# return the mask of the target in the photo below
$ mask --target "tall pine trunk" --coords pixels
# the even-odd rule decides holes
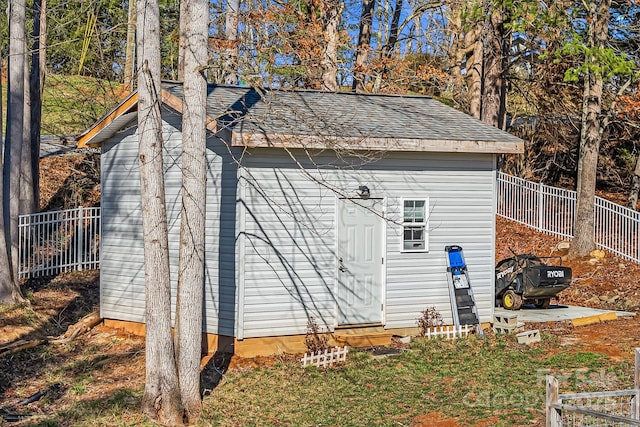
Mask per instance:
[[[510,44],[510,34],[506,29],[504,23],[504,9],[496,5],[492,11],[489,20],[489,27],[485,38],[484,61],[482,85],[481,120],[501,129],[505,129],[506,123],[506,95],[507,89],[505,75]]]
[[[184,60],[186,52],[185,39],[183,31],[187,24],[184,20],[186,19],[186,1],[180,1],[179,12],[179,27],[178,50],[178,65],[177,69],[178,81],[184,81],[184,66],[185,62]]]
[[[19,222],[20,204],[21,160],[24,134],[25,102],[25,71],[26,37],[25,31],[26,9],[25,0],[10,0],[9,5],[9,35],[8,82],[7,119],[6,140],[4,150],[4,170],[3,203],[5,226],[5,232],[9,254],[11,276],[16,288],[18,285],[19,245],[18,228]]]
[[[21,215],[34,213],[36,210],[34,195],[33,171],[35,167],[33,163],[32,151],[31,128],[32,124],[31,117],[31,108],[29,60],[29,54],[25,52],[24,93],[23,97],[24,101],[23,132],[21,140],[22,145],[20,155],[20,193],[19,202],[20,206],[19,211]]]
[[[134,84],[135,54],[136,23],[136,0],[129,0],[128,11],[128,18],[127,31],[125,55],[124,75],[123,80],[126,87],[133,88]]]
[[[359,27],[359,32],[354,62],[354,76],[352,84],[352,92],[364,92],[366,78],[365,67],[370,49],[371,37],[372,33],[373,15],[375,0],[363,0],[362,5],[362,9]]]
[[[144,252],[146,336],[146,369],[145,388],[142,404],[143,411],[164,425],[181,425],[183,420],[183,413],[171,331],[171,300],[168,235],[163,166],[163,144],[160,97],[161,84],[160,75],[160,28],[158,0],[145,0],[137,3],[137,63],[140,68],[138,74],[138,123],[142,221]]]
[[[0,304],[11,304],[22,300],[20,289],[14,281],[11,272],[9,253],[9,248],[6,237],[5,229],[4,204],[4,195],[2,190],[4,181],[3,176],[4,165],[0,161],[0,208],[0,236]],[[3,123],[2,109],[0,107],[0,129],[2,129]],[[0,154],[4,149],[4,143],[0,137]],[[2,99],[2,87],[0,84],[0,99]],[[0,68],[0,78],[2,75],[0,66]],[[0,54],[0,65],[2,62]]]
[[[390,24],[389,31],[389,36],[387,42],[382,48],[380,57],[383,61],[382,70],[376,76],[372,92],[375,93],[379,93],[382,87],[382,82],[387,79],[389,70],[387,62],[391,57],[392,53],[395,48],[398,41],[399,33],[400,18],[402,14],[403,0],[396,0],[394,10]]]
[[[226,4],[225,19],[225,32],[226,40],[229,44],[223,53],[224,63],[224,73],[225,71],[224,83],[231,85],[238,85],[238,75],[237,71],[238,67],[238,27],[240,0],[227,0]]]
[[[466,60],[466,78],[468,94],[469,114],[477,119],[481,119],[482,95],[483,56],[484,51],[484,47],[482,38],[483,34],[484,21],[472,23],[473,29],[467,32],[465,36],[465,43],[470,53]]]
[[[180,230],[179,263],[175,334],[176,356],[182,401],[188,423],[195,423],[201,415],[200,378],[200,368],[204,274],[206,203],[206,106],[207,84],[204,73],[207,62],[208,16],[208,0],[184,0],[185,19],[180,20],[186,26],[180,30],[185,38],[184,73],[184,94],[182,124],[182,199]]]
[[[31,110],[30,117],[31,122],[30,133],[31,176],[34,206],[35,211],[39,210],[39,174],[40,170],[39,166],[42,113],[42,98],[45,79],[46,61],[46,41],[47,37],[46,4],[46,0],[34,0],[33,5],[34,20],[32,56],[32,63],[30,77],[30,95],[31,101],[30,106]]]
[[[640,155],[638,155],[632,178],[632,184],[629,193],[627,205],[630,208],[636,210],[637,206],[638,197],[640,190]]]
[[[603,88],[603,77],[601,69],[597,67],[588,67],[584,82],[583,103],[580,149],[578,164],[578,175],[576,209],[576,214],[574,226],[574,236],[569,255],[573,257],[580,257],[588,255],[595,248],[594,235],[595,214],[594,209],[598,155],[601,139],[601,108]],[[610,12],[611,0],[590,1],[588,15],[590,19],[588,30],[587,53],[585,57],[585,64],[596,64],[597,60],[591,52],[596,49],[605,47],[608,37],[608,27]]]
[[[337,77],[338,71],[338,58],[339,26],[344,6],[343,1],[338,1],[331,5],[324,7],[322,11],[325,43],[321,60],[322,78],[322,89],[327,91],[338,92],[338,87]]]

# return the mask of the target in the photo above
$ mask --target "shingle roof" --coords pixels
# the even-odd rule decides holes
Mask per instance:
[[[378,149],[410,151],[470,151],[500,153],[517,153],[523,151],[523,142],[518,138],[425,96],[380,95],[310,91],[267,90],[217,85],[209,85],[207,101],[208,116],[216,122],[216,129],[226,129],[231,131],[233,145],[258,147],[271,146],[322,148],[339,146],[354,149]],[[182,83],[164,82],[163,89],[180,102],[183,96]]]

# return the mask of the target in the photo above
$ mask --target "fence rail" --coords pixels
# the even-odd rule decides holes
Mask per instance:
[[[549,374],[546,379],[546,427],[573,426],[640,426],[640,348],[635,348],[634,389],[582,393],[560,394],[557,379]]]
[[[100,207],[79,207],[74,209],[46,212],[19,216],[20,278],[49,277],[68,271],[99,268]]]
[[[518,222],[548,234],[564,238],[574,237],[574,221],[576,209],[576,192],[549,186],[498,172],[497,181],[497,215]],[[594,239],[597,246],[636,262],[640,262],[640,213],[596,196],[594,210],[595,216]]]

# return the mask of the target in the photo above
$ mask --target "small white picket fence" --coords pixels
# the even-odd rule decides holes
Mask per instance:
[[[305,353],[304,357],[301,360],[303,367],[310,366],[310,365],[318,367],[327,367],[340,362],[345,362],[348,354],[348,345],[343,347],[335,347],[330,349],[320,350],[315,353]]]
[[[458,327],[450,326],[444,326],[429,328],[425,331],[425,338],[429,339],[436,338],[455,339],[468,337],[469,334],[473,332],[474,328],[469,325],[462,325]]]

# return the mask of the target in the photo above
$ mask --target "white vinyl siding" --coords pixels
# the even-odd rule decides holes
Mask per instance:
[[[302,150],[254,149],[243,151],[230,148],[212,136],[207,143],[208,161],[206,246],[205,327],[206,332],[243,338],[303,334],[311,317],[324,329],[332,330],[337,323],[336,284],[336,206],[338,197],[357,197],[359,186],[367,185],[371,197],[385,199],[384,310],[384,327],[389,328],[414,327],[421,311],[433,305],[451,323],[444,247],[453,244],[462,245],[482,321],[489,321],[493,308],[494,158],[491,154],[437,153],[387,153],[374,161],[361,164],[361,159],[347,158],[351,164],[345,166],[332,152],[314,153],[314,165]],[[144,322],[144,272],[140,208],[137,142],[134,131],[128,129],[103,145],[102,167],[103,213],[101,284],[101,310],[104,318]],[[169,216],[172,283],[175,289],[177,276],[181,176],[179,116],[165,113],[167,207]],[[403,251],[404,200],[426,200],[425,250],[412,252]],[[298,162],[308,167],[301,171]]]
[[[101,201],[102,217],[101,250],[101,317],[138,322],[143,322],[145,317],[144,309],[145,305],[144,258],[140,200],[140,181],[137,136],[133,127],[103,143],[101,159],[102,179],[101,185],[102,195]],[[175,147],[180,145],[179,135],[174,126],[163,122],[163,133],[165,137],[165,157],[172,160],[165,169],[167,175],[165,193],[168,206],[175,204],[180,192],[180,185],[173,182],[176,154]],[[168,210],[169,240],[169,248],[172,255],[177,254],[177,237],[180,228],[176,217]],[[172,282],[176,281],[172,274]]]
[[[303,172],[285,152],[273,149],[257,149],[247,151],[242,165],[247,168],[246,215],[246,240],[243,320],[244,337],[304,334],[308,317],[314,317],[323,328],[332,329],[336,323],[335,280],[336,265],[335,220],[337,194],[356,198],[359,185],[367,185],[373,198],[386,198],[386,280],[384,300],[385,328],[414,327],[421,310],[434,305],[451,322],[444,247],[451,244],[463,246],[482,320],[487,322],[492,314],[493,230],[493,160],[491,155],[388,153],[380,160],[363,166],[346,169],[337,168],[335,157],[328,154],[314,158],[315,164]],[[404,200],[427,200],[428,227],[425,251],[403,252]],[[292,150],[298,162],[305,164],[305,152]]]
[[[101,317],[138,322],[144,322],[145,293],[142,230],[140,203],[140,182],[137,139],[134,130],[129,130],[104,143],[102,151],[102,216],[103,220],[101,242]],[[236,312],[236,268],[238,260],[233,246],[237,238],[236,216],[237,166],[230,158],[230,150],[216,139],[211,138],[208,143],[206,251],[204,328],[206,332],[233,336],[235,332]],[[181,145],[180,116],[164,109],[163,122],[165,177],[165,193],[168,219],[171,278],[173,297],[177,286],[181,192],[180,149]]]

